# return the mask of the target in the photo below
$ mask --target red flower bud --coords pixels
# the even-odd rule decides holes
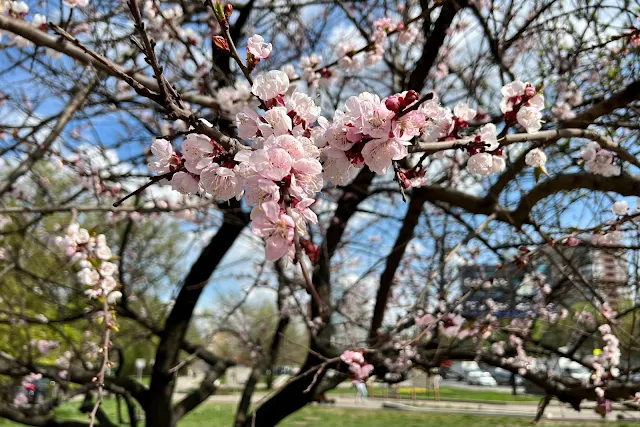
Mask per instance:
[[[409,105],[418,100],[419,96],[417,92],[413,90],[411,90],[406,93],[404,101],[405,101],[405,105]]]
[[[311,241],[303,239],[300,239],[300,245],[307,255],[312,263],[315,263],[318,259],[320,254],[320,250],[319,246]]]
[[[227,42],[224,37],[220,36],[214,36],[213,38],[213,42],[216,47],[221,50],[227,52],[229,52],[229,47]]]
[[[385,105],[387,109],[394,112],[397,112],[402,108],[400,100],[397,97],[393,96],[388,98],[385,101]]]
[[[227,19],[229,19],[233,11],[233,7],[232,4],[227,3],[224,7],[224,13]]]

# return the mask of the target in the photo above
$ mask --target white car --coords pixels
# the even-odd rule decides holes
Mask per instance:
[[[496,380],[492,377],[490,373],[485,371],[470,371],[467,375],[468,384],[472,385],[491,386],[497,386]]]

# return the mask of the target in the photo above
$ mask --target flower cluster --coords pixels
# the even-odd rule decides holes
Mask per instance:
[[[268,106],[262,117],[253,110],[247,109],[236,115],[239,134],[243,139],[252,139],[255,149],[240,151],[234,158],[237,163],[236,171],[246,186],[245,201],[254,207],[251,213],[253,232],[266,240],[266,259],[275,260],[287,254],[292,258],[294,253],[294,239],[296,231],[301,236],[306,235],[306,224],[317,224],[317,217],[310,207],[314,202],[315,196],[323,187],[322,166],[319,161],[320,152],[312,140],[313,124],[319,118],[320,110],[311,98],[300,92],[287,93],[289,86],[288,76],[284,72],[275,70],[256,77],[251,91]]]
[[[529,133],[537,132],[541,127],[541,122],[542,116],[541,111],[544,107],[544,98],[531,83],[524,83],[520,81],[515,81],[504,86],[501,90],[503,96],[500,107],[505,116],[505,120],[510,124],[518,123]]]
[[[338,66],[348,72],[354,73],[359,71],[363,68],[363,64],[369,66],[375,65],[382,59],[385,52],[384,44],[390,33],[399,33],[398,41],[402,44],[409,44],[413,42],[418,34],[418,30],[416,26],[408,27],[402,22],[397,23],[391,17],[385,17],[374,20],[374,26],[375,30],[372,35],[370,42],[364,52],[364,60],[362,61],[356,57],[357,51],[355,48],[354,42],[350,40],[338,43],[336,47],[336,55],[338,59]]]
[[[415,347],[404,345],[400,342],[393,342],[391,346],[394,352],[397,351],[397,355],[394,357],[386,357],[383,362],[386,369],[397,374],[409,371],[413,365],[413,358],[419,359],[420,356]]]
[[[222,110],[231,114],[235,114],[248,107],[257,108],[258,104],[252,96],[251,90],[251,86],[247,83],[243,81],[238,81],[232,86],[221,87],[216,93],[216,100]]]
[[[514,334],[509,335],[509,344],[515,348],[516,355],[514,357],[510,357],[506,359],[507,363],[512,366],[518,368],[518,373],[522,376],[526,375],[527,372],[532,370],[536,365],[536,359],[527,355],[524,348],[524,342],[521,338]]]
[[[158,173],[175,172],[170,180],[175,190],[188,194],[211,194],[216,200],[225,201],[234,198],[239,199],[244,193],[246,202],[254,207],[251,214],[253,232],[266,241],[266,257],[270,260],[276,260],[288,254],[292,259],[295,253],[294,242],[296,228],[300,236],[305,236],[307,223],[317,223],[317,217],[310,207],[314,202],[315,195],[323,187],[322,166],[319,161],[320,152],[312,140],[313,123],[319,118],[320,110],[311,98],[300,92],[288,93],[289,83],[287,75],[281,71],[272,71],[257,76],[251,90],[268,108],[261,117],[254,109],[246,108],[236,115],[239,137],[253,140],[254,149],[241,151],[233,155],[207,136],[199,134],[190,134],[182,143],[182,152],[174,152],[169,141],[156,139],[151,147],[156,159],[150,167]],[[304,240],[301,245],[313,259],[317,247]]]
[[[611,327],[607,324],[603,324],[598,328],[603,340],[605,344],[600,355],[598,360],[594,365],[594,369],[596,368],[596,363],[598,363],[603,367],[607,367],[612,378],[617,378],[620,374],[619,366],[621,354],[619,346],[619,340],[616,336],[612,334]]]
[[[239,138],[252,141],[252,148],[229,154],[218,142],[202,134],[189,134],[182,143],[180,152],[175,152],[169,140],[155,139],[151,149],[155,157],[149,168],[160,174],[167,174],[174,189],[186,194],[212,195],[215,200],[224,201],[244,196],[248,205],[253,206],[251,214],[253,232],[265,240],[267,260],[275,260],[287,255],[294,259],[296,234],[304,238],[307,225],[317,223],[317,216],[310,208],[326,180],[336,185],[346,185],[365,165],[376,174],[385,174],[398,161],[408,156],[408,146],[419,140],[423,143],[464,140],[469,159],[467,164],[469,172],[480,176],[501,172],[505,167],[504,155],[497,140],[495,124],[486,124],[469,133],[469,124],[478,114],[465,103],[457,104],[452,111],[440,105],[435,96],[420,98],[416,91],[406,91],[382,99],[374,94],[365,92],[347,99],[342,109],[336,110],[332,122],[320,116],[320,109],[312,98],[291,86],[289,78],[295,71],[273,70],[256,76],[248,94],[227,102],[230,110],[245,106],[235,114]],[[503,100],[503,108],[514,113],[542,107],[542,96],[532,91],[531,85],[515,81],[505,93],[512,95]],[[425,171],[420,163],[407,171],[394,168],[403,187],[422,186],[426,183]],[[248,44],[248,52],[256,58],[266,58],[272,49],[258,36],[253,36]],[[317,245],[307,240],[299,239],[300,246],[313,261],[319,255]],[[305,73],[314,73],[321,59],[312,55],[305,59]],[[380,34],[392,31],[395,27],[387,20],[378,22]],[[258,110],[246,100],[251,94],[259,101],[265,110]],[[535,163],[544,162],[544,153],[532,151],[539,156]],[[516,82],[522,85],[521,95]]]
[[[112,304],[122,297],[121,292],[117,291],[117,283],[114,277],[118,270],[117,265],[111,262],[113,258],[112,252],[106,241],[106,237],[101,234],[94,237],[85,229],[80,227],[78,223],[72,223],[67,230],[66,237],[56,236],[55,241],[56,245],[70,258],[71,262],[80,268],[77,274],[78,281],[89,288],[84,292],[91,298],[106,298],[108,303]]]
[[[367,363],[364,358],[363,353],[359,351],[354,351],[346,350],[340,357],[341,360],[349,366],[349,369],[357,379],[362,380],[366,379],[372,372],[374,368],[371,364]]]
[[[32,347],[36,348],[39,353],[43,355],[47,355],[48,354],[55,349],[59,347],[59,342],[51,340],[32,340],[31,343]]]
[[[558,86],[558,99],[554,107],[551,108],[551,112],[558,120],[570,120],[576,117],[576,115],[572,108],[580,106],[583,101],[583,97],[582,93],[573,82],[568,84],[564,83]]]
[[[602,175],[606,177],[615,176],[619,175],[621,171],[620,167],[616,163],[616,157],[614,153],[608,150],[601,148],[598,142],[590,141],[580,155],[584,162],[586,170],[593,173]]]
[[[18,392],[14,398],[13,403],[16,407],[28,407],[31,403],[27,393],[34,391],[36,387],[35,383],[42,379],[42,374],[38,373],[31,373],[24,377],[21,383],[22,389]]]

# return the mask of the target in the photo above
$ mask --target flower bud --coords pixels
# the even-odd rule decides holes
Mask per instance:
[[[401,107],[401,103],[399,99],[397,97],[393,96],[388,98],[385,101],[385,105],[388,110],[395,112],[399,111]]]
[[[227,52],[229,52],[229,47],[227,42],[225,38],[221,36],[214,36],[213,38],[213,42],[216,47],[220,50]]]
[[[233,10],[233,6],[231,4],[227,3],[224,7],[224,14],[227,19],[228,20],[232,14]]]
[[[529,97],[530,98],[534,97],[536,94],[536,90],[533,86],[529,85],[525,87],[525,96]]]
[[[404,99],[405,105],[409,105],[418,100],[419,96],[417,92],[413,90],[411,90],[407,92]]]

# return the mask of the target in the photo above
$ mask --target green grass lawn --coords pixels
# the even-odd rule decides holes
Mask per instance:
[[[526,418],[431,413],[409,412],[389,410],[375,410],[312,406],[307,407],[285,419],[279,426],[290,427],[302,426],[309,427],[459,427],[509,427],[530,426],[530,420]],[[203,404],[178,423],[178,427],[208,427],[231,426],[233,421],[233,412],[236,406],[229,404]],[[79,402],[73,402],[58,409],[57,413],[60,418],[82,420],[87,420],[87,416],[78,412]],[[539,424],[544,427],[602,427],[602,422],[577,422],[545,421]],[[115,415],[115,402],[107,399],[104,403],[104,409],[113,421],[117,421]],[[17,424],[0,419],[0,427],[15,427]],[[631,423],[616,423],[615,427],[638,427]],[[144,421],[138,425],[144,426]]]
[[[503,401],[518,401],[522,402],[531,401],[539,401],[541,396],[527,395],[518,395],[514,396],[510,393],[506,392],[487,390],[473,390],[462,388],[444,386],[440,388],[440,399],[471,400]],[[391,390],[379,387],[374,387],[372,397],[370,392],[370,397],[392,398]],[[422,389],[416,389],[415,398],[422,400],[434,400],[433,391],[430,390],[428,394]],[[335,395],[355,395],[355,387],[334,389],[328,394]],[[411,387],[403,387],[399,389],[398,397],[402,399],[408,399],[412,398]]]

